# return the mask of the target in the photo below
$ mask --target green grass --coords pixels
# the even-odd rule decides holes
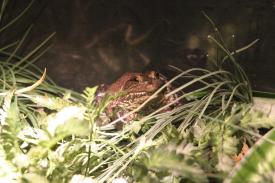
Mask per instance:
[[[264,111],[258,110],[253,102],[253,93],[248,78],[234,56],[254,45],[257,40],[242,48],[235,50],[228,50],[218,29],[210,18],[206,16],[215,31],[213,36],[208,36],[210,42],[219,48],[219,57],[209,58],[216,65],[213,70],[195,68],[184,71],[174,67],[175,77],[170,80],[142,104],[120,118],[125,118],[140,110],[168,86],[175,82],[181,83],[164,97],[177,95],[176,99],[140,119],[126,123],[122,130],[116,130],[115,126],[121,119],[115,120],[103,126],[98,126],[97,121],[104,116],[106,107],[116,96],[107,96],[98,105],[95,101],[96,97],[96,87],[86,88],[82,94],[57,86],[44,72],[35,66],[34,62],[41,57],[47,49],[46,45],[54,35],[49,37],[26,55],[17,55],[32,27],[25,32],[21,39],[0,48],[1,57],[0,68],[1,81],[0,90],[0,131],[0,181],[15,182],[69,182],[80,178],[100,182],[111,182],[117,178],[122,177],[130,182],[207,182],[211,181],[218,182],[225,180],[229,182],[238,182],[241,173],[247,171],[247,167],[258,167],[244,176],[248,179],[255,175],[259,176],[261,157],[265,167],[274,163],[273,156],[267,160],[263,157],[273,153],[273,130],[263,137],[259,132],[259,128],[273,128],[275,124],[275,119]],[[233,157],[240,152],[243,142],[247,142],[252,150],[251,155],[243,159],[243,163],[236,168]],[[18,21],[31,6],[32,1],[21,13],[0,29],[5,30]],[[0,17],[1,22],[8,1],[3,1],[1,6]],[[264,156],[260,157],[260,161],[254,161],[255,153],[264,150]],[[163,110],[180,102],[182,103],[168,111]],[[189,87],[195,88],[190,92]],[[259,140],[258,145],[253,145]]]

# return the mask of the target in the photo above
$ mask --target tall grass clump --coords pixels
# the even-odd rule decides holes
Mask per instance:
[[[108,105],[117,96],[106,96],[98,103],[97,98],[97,87],[87,87],[82,94],[59,87],[46,75],[46,68],[43,72],[33,64],[45,51],[46,43],[51,39],[52,35],[26,55],[17,55],[32,27],[28,29],[21,39],[0,48],[1,59],[0,66],[1,73],[0,100],[1,104],[0,113],[0,182],[65,182],[110,182],[114,181],[147,182],[220,182],[224,180],[230,182],[239,182],[243,180],[269,180],[273,169],[265,167],[274,163],[273,142],[274,134],[273,129],[263,137],[258,129],[264,128],[269,129],[274,127],[275,122],[273,117],[255,107],[256,104],[251,86],[247,76],[237,61],[234,56],[252,46],[257,40],[238,50],[229,50],[226,46],[218,29],[210,18],[205,15],[215,30],[214,35],[207,36],[211,43],[216,45],[219,52],[219,57],[209,58],[215,64],[212,70],[193,68],[185,71],[171,66],[175,71],[175,77],[169,80],[142,104],[120,118],[100,126],[98,122],[107,117],[105,110]],[[171,85],[176,86],[163,97],[177,96],[173,100],[150,113],[127,123],[121,130],[116,130],[116,123],[140,110],[161,92]],[[22,12],[7,24],[0,28],[0,32],[9,28],[31,7],[32,2]],[[1,1],[0,21],[4,15],[8,1]],[[262,166],[270,173],[263,175]],[[265,163],[261,164],[262,159]]]

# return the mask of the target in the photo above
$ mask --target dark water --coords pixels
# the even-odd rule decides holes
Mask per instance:
[[[166,72],[168,63],[186,69],[195,66],[208,66],[203,59],[190,59],[188,56],[196,47],[199,55],[208,52],[214,56],[216,50],[214,46],[208,44],[207,35],[212,34],[213,30],[206,18],[202,15],[201,10],[205,11],[210,17],[214,19],[221,31],[228,47],[233,50],[244,46],[257,38],[261,39],[255,46],[237,57],[257,89],[275,91],[275,35],[275,2],[271,0],[197,0],[149,0],[80,0],[37,0],[31,7],[26,15],[14,26],[8,31],[1,35],[2,44],[6,41],[15,39],[21,36],[29,25],[33,23],[33,28],[21,52],[22,54],[42,41],[53,32],[57,33],[52,41],[53,47],[36,63],[42,68],[47,67],[49,75],[60,85],[81,91],[86,86],[90,86],[102,83],[110,83],[126,71],[142,71],[150,69]],[[27,5],[27,1],[14,0],[10,3],[6,19],[18,14],[19,10]],[[231,35],[235,35],[234,40]]]

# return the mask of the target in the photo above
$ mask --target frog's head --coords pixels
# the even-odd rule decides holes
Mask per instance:
[[[161,79],[158,73],[154,71],[150,71],[143,74],[139,73],[140,74],[137,74],[126,82],[123,88],[123,91],[125,91],[128,93],[140,93],[142,92],[151,94],[160,88],[165,82],[163,79]]]

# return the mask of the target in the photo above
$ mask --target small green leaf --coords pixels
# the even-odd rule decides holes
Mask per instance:
[[[27,183],[49,183],[47,179],[44,177],[40,175],[32,173],[27,173],[29,174],[24,174],[23,179],[25,181],[27,181]]]
[[[64,124],[57,127],[55,132],[57,136],[62,135],[62,136],[73,135],[85,136],[89,134],[89,126],[87,121],[80,120],[76,118],[72,118],[64,123]]]
[[[161,147],[151,152],[150,157],[145,163],[148,169],[155,170],[153,171],[160,172],[168,172],[176,176],[181,176],[189,179],[193,181],[194,182],[208,182],[206,175],[196,162],[191,160],[191,159],[188,160],[184,158],[184,155],[180,155],[175,152],[177,151],[171,151],[169,147],[169,145],[168,144],[166,149],[165,146],[161,148]]]
[[[47,109],[55,110],[59,110],[72,104],[71,103],[71,102],[65,99],[64,99],[57,97],[50,96],[34,95],[30,95],[32,96],[28,96],[31,100],[39,106],[49,108]]]
[[[73,119],[79,121],[79,122],[84,120],[84,116],[85,108],[80,107],[76,106],[69,106],[62,109],[58,112],[57,113],[50,116],[48,116],[48,128],[47,128],[50,134],[52,135],[56,134],[56,129],[60,126],[62,126],[67,122]],[[76,126],[77,127],[80,123],[79,124],[75,124]],[[71,133],[70,131],[69,133]]]

